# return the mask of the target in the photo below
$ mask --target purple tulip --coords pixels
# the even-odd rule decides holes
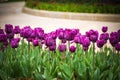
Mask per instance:
[[[23,27],[20,31],[20,37],[23,37],[24,35],[24,31]]]
[[[105,43],[106,42],[102,39],[103,40],[98,40],[97,42],[97,46],[98,48],[102,48]]]
[[[102,28],[102,32],[107,32],[108,28],[107,26],[103,26]]]
[[[90,30],[89,32],[90,36],[89,37],[90,41],[95,42],[98,40],[98,31]]]
[[[64,36],[64,31],[60,31],[62,32],[59,32],[58,37],[60,40],[65,39]]]
[[[83,38],[82,43],[83,47],[89,47],[90,43],[90,41],[88,37],[84,37],[86,38]]]
[[[32,28],[31,30],[30,26],[25,26],[27,27],[24,27],[23,33],[23,37],[26,38],[30,37],[32,33]]]
[[[25,27],[21,29],[20,34],[21,37],[25,38],[29,38],[30,37],[32,33],[32,28],[31,30],[30,26],[25,26]]]
[[[66,45],[64,44],[60,44],[58,47],[59,51],[62,52],[66,51]]]
[[[104,39],[102,40],[108,40],[109,38],[109,34],[107,33],[104,33],[100,34],[100,40]]]
[[[51,51],[55,51],[56,49],[56,42],[54,42],[52,46],[49,46],[49,50]]]
[[[50,34],[53,39],[56,39],[57,37],[57,32],[56,31],[52,31]]]
[[[80,38],[80,44],[82,44],[84,51],[87,51],[90,45],[90,41],[88,37],[85,35],[81,35]]]
[[[12,48],[17,48],[18,47],[18,43],[13,41],[11,41],[11,44],[10,44]]]
[[[64,31],[63,28],[60,28],[56,30],[57,35],[61,34],[59,33],[63,31]]]
[[[114,45],[118,43],[118,39],[115,37],[110,37],[109,40],[112,46],[116,46]]]
[[[75,35],[77,35],[79,33],[79,29],[72,29],[72,33]]]
[[[52,46],[50,46],[49,49],[51,51],[55,51],[56,50],[56,46],[54,45]]]
[[[115,45],[115,49],[118,51],[120,51],[120,43],[118,43]]]
[[[4,34],[0,34],[0,42],[8,41],[7,40],[7,36]]]
[[[28,42],[32,42],[33,38],[29,37],[30,38],[26,38]]]
[[[55,43],[53,42],[57,42],[51,37],[46,37],[45,41],[45,45],[48,47],[53,45]]]
[[[5,24],[5,31],[8,35],[9,34],[13,32],[13,25],[9,24]]]
[[[79,43],[82,44],[84,43],[84,39],[86,38],[86,35],[82,35],[81,34]]]
[[[118,33],[116,32],[111,32],[110,35],[110,37],[114,37],[113,36],[117,37]]]
[[[33,41],[32,39],[32,42],[34,46],[38,46],[39,44],[39,40],[38,39],[34,39]]]
[[[15,38],[16,43],[17,42],[20,42],[20,38]]]
[[[69,51],[71,52],[75,52],[76,48],[75,46],[70,46]]]
[[[33,29],[30,37],[30,38],[34,38],[33,39],[37,37],[35,31]]]
[[[4,33],[3,29],[0,29],[0,34],[4,34]]]
[[[75,36],[74,39],[75,44],[76,43],[80,43],[80,37],[79,36]]]
[[[119,39],[117,35],[118,35],[117,32],[112,32],[111,31],[109,40],[112,46],[114,47],[116,43],[117,44],[119,41]]]
[[[70,29],[65,29],[64,38],[69,41],[73,40],[76,34]]]
[[[19,44],[18,39],[19,38],[14,38],[13,40],[12,38],[10,44],[12,48],[17,48]]]
[[[90,32],[88,30],[86,33],[87,38],[88,37],[90,37]]]
[[[11,39],[14,38],[14,32],[10,32],[12,33],[7,34],[7,38]]]
[[[44,39],[44,30],[43,29],[38,27],[39,28],[35,28],[34,30],[36,35],[39,39]]]
[[[19,26],[15,26],[15,27],[13,31],[15,34],[19,34],[20,32],[20,27]]]

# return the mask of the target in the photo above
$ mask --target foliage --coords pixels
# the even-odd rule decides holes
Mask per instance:
[[[36,47],[30,46],[30,50],[28,54],[27,44],[21,44],[17,49],[13,49],[10,47],[8,47],[6,51],[3,53],[4,52],[0,52],[0,76],[2,80],[6,80],[22,78],[29,78],[37,80],[44,80],[42,79],[51,80],[55,79],[66,80],[74,80],[72,79],[79,80],[93,80],[94,77],[94,80],[119,80],[120,76],[120,54],[113,54],[111,49],[106,47],[105,48],[103,53],[97,52],[97,54],[95,54],[95,67],[93,71],[92,66],[92,47],[88,52],[84,52],[80,47],[80,46],[77,47],[78,51],[79,52],[70,53],[66,51],[65,53],[61,53],[58,51],[56,51],[56,53],[48,51],[49,50],[42,50],[38,47]],[[24,50],[22,54],[22,46],[24,46]],[[64,59],[62,58],[65,54],[65,58]],[[109,53],[109,55],[106,54]]]
[[[115,4],[119,4],[120,2],[119,0],[34,0],[34,1],[47,2],[53,2],[66,3],[100,3],[111,4],[109,3]],[[29,1],[30,0],[28,0],[28,1]]]
[[[36,2],[32,0],[29,1],[29,0],[26,2],[26,6],[34,9],[44,10],[57,11],[72,12],[77,12],[92,13],[106,13],[119,14],[120,12],[120,5],[118,4],[114,5],[110,4],[93,3],[95,4],[91,3],[93,4],[89,3],[66,3],[52,2]]]

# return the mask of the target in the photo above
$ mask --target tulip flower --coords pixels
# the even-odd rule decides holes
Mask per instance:
[[[13,37],[14,39],[14,32],[10,32],[12,33],[7,34],[7,37],[10,41]]]
[[[120,51],[120,43],[118,43],[115,45],[115,49],[118,51]]]
[[[75,52],[76,48],[75,46],[70,46],[69,51],[71,52]]]
[[[54,45],[54,42],[57,42],[51,37],[46,37],[45,41],[45,45],[48,47]]]
[[[32,42],[35,47],[39,45],[39,40],[38,39],[34,39],[33,41],[32,39]]]
[[[64,38],[69,41],[73,40],[76,34],[70,29],[65,29]]]
[[[13,31],[15,34],[19,34],[20,32],[20,27],[19,26],[15,26],[15,27]]]
[[[59,51],[62,52],[66,51],[66,45],[64,44],[60,44],[58,47]]]
[[[90,41],[95,42],[98,40],[98,31],[90,30],[89,33],[89,37]]]
[[[80,43],[80,37],[79,36],[75,36],[74,39],[75,44],[76,43]]]
[[[13,32],[13,25],[9,24],[5,24],[5,31],[8,35],[9,34]]]
[[[7,40],[7,36],[4,34],[0,34],[0,42],[8,41]]]
[[[50,52],[51,51],[55,51],[56,49],[56,45],[53,45],[49,47]]]
[[[103,26],[102,28],[102,32],[105,32],[103,33],[107,32],[108,28],[107,26]]]
[[[102,48],[105,43],[106,42],[102,39],[103,40],[98,40],[97,42],[97,46],[98,48]]]
[[[117,32],[112,32],[111,31],[109,40],[112,46],[114,47],[119,41],[119,39],[117,35],[118,35]]]
[[[36,35],[39,39],[43,39],[44,37],[44,30],[43,29],[38,27],[39,28],[35,28],[34,30]]]
[[[108,40],[109,38],[109,34],[107,33],[104,33],[100,34],[100,40],[104,39],[102,40]]]
[[[65,39],[64,36],[64,31],[60,31],[62,32],[59,32],[58,37],[60,40]]]
[[[84,37],[86,38],[83,38],[82,43],[83,46],[85,47],[89,47],[90,43],[90,41],[88,37]]]
[[[18,38],[14,38],[13,40],[12,38],[10,44],[12,48],[17,48],[19,44],[18,40],[19,42]]]

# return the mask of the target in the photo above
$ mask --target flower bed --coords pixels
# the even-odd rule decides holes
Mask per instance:
[[[82,35],[79,30],[80,29],[63,29],[61,28],[56,30],[49,33],[45,33],[43,29],[39,27],[32,29],[31,30],[30,26],[26,26],[23,28],[21,30],[19,26],[12,27],[14,26],[10,24],[6,24],[5,26],[5,30],[1,29],[0,30],[0,79],[5,80],[17,79],[20,80],[108,80],[119,80],[120,76],[120,52],[119,54],[120,48],[120,28],[119,30],[115,32],[107,33],[108,28],[106,26],[102,27],[102,29],[103,33],[99,34],[99,32],[95,30],[90,30],[85,33],[85,35]],[[112,46],[112,48],[107,47],[107,46],[108,40]],[[96,51],[97,48],[101,49],[99,50],[101,51]],[[59,40],[59,43],[55,42]]]
[[[89,3],[84,2],[86,3],[77,2],[81,0],[79,0],[76,2],[67,2],[65,1],[67,0],[63,0],[66,2],[50,1],[42,1],[28,0],[25,5],[27,7],[34,9],[42,10],[55,11],[66,12],[70,12],[85,13],[104,13],[108,14],[106,13],[111,14],[120,14],[120,6],[119,2],[118,4],[111,5],[113,4],[101,3],[98,2],[92,3],[88,1]]]

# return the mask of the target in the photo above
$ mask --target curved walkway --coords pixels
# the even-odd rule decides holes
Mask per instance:
[[[118,30],[119,28],[120,30],[120,23],[118,22],[106,22],[94,21],[78,20],[73,20],[61,19],[51,18],[36,16],[31,15],[23,13],[22,14],[22,9],[24,5],[24,2],[13,2],[11,3],[0,3],[0,25],[3,29],[5,27],[3,26],[7,23],[15,25],[20,25],[22,27],[28,25],[30,25],[32,28],[37,27],[38,27],[38,26],[43,28],[46,32],[49,32],[61,27],[62,28],[79,28],[80,30],[80,32],[85,33],[85,31],[92,29],[99,30],[97,31],[101,32],[101,27],[104,26],[108,26],[109,28],[109,32]]]

